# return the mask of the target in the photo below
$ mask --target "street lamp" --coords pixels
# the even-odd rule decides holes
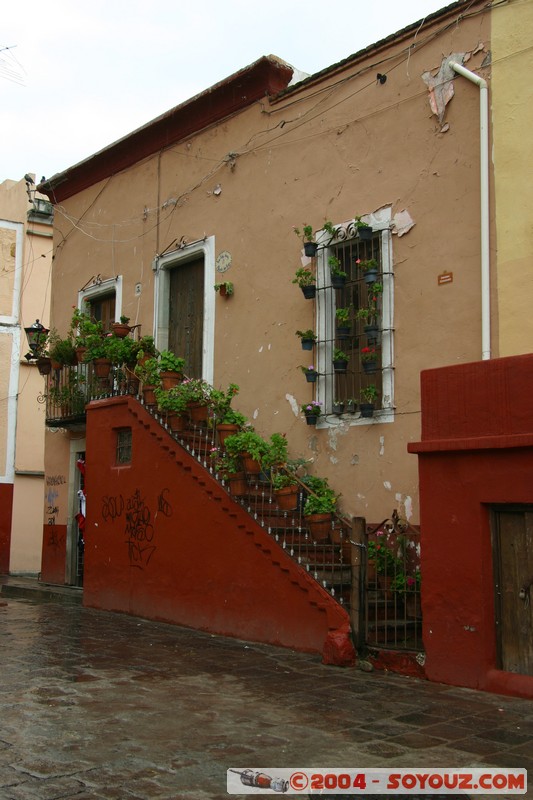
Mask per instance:
[[[41,350],[46,341],[49,332],[38,319],[30,326],[24,328],[28,341],[31,352],[28,352],[25,356],[26,360],[30,361],[38,358]]]

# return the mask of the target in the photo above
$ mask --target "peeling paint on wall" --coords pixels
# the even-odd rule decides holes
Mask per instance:
[[[401,493],[396,493],[395,498],[398,504],[399,508],[400,516],[402,516],[409,521],[413,515],[413,511],[412,507],[413,505],[412,498],[406,494],[404,499]]]
[[[357,454],[353,454],[355,455],[352,455],[350,463],[353,465],[358,465],[359,463],[359,457]]]
[[[379,455],[382,456],[384,455],[384,436],[380,436],[379,443],[380,441],[380,446]]]
[[[429,91],[429,101],[432,112],[437,116],[441,125],[442,125],[445,113],[445,108],[454,95],[454,87],[453,80],[455,73],[450,66],[450,62],[453,61],[463,64],[464,53],[455,53],[443,59],[440,67],[435,77],[429,72],[423,73],[421,77],[428,87]]]
[[[384,481],[383,485],[386,490],[391,491],[392,489],[392,484],[388,481]]]
[[[298,404],[296,400],[292,395],[287,393],[284,398],[288,401],[292,411],[295,417],[298,417],[299,413],[299,408]]]

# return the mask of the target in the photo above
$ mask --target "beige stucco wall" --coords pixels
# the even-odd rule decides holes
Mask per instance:
[[[63,202],[70,217],[81,222],[77,228],[58,212],[52,317],[64,332],[79,288],[98,272],[105,278],[123,274],[123,311],[150,333],[153,319],[154,274],[151,268],[153,257],[184,237],[188,242],[214,235],[216,254],[229,250],[233,263],[224,277],[235,284],[235,295],[228,301],[216,295],[214,381],[217,386],[235,382],[241,387],[235,406],[248,415],[260,433],[286,432],[291,456],[312,459],[311,471],[330,477],[331,485],[342,494],[342,510],[378,522],[397,509],[414,523],[418,521],[417,459],[406,452],[407,443],[420,437],[419,374],[424,368],[477,360],[481,354],[479,264],[479,166],[478,93],[466,82],[456,86],[456,95],[446,110],[447,133],[431,113],[422,73],[439,69],[443,55],[474,50],[481,40],[490,47],[490,16],[481,14],[432,39],[426,30],[425,45],[409,51],[407,40],[270,105],[267,100]],[[417,224],[406,236],[393,235],[394,295],[395,420],[390,424],[332,426],[314,431],[292,409],[291,398],[299,405],[312,397],[299,368],[303,358],[296,330],[315,326],[313,306],[290,281],[300,263],[300,244],[291,229],[307,221],[317,230],[326,218],[338,224],[389,204],[394,214],[406,209]],[[377,62],[387,64],[388,80],[383,86],[376,81]],[[453,271],[453,283],[439,287],[437,277],[444,271]],[[471,58],[469,68],[478,69],[485,54],[481,52]],[[239,153],[232,165],[228,153]]]
[[[49,318],[50,290],[50,276],[53,244],[51,226],[38,221],[27,221],[27,212],[30,205],[25,182],[6,180],[0,186],[0,218],[22,230],[17,265],[20,275],[18,287],[14,279],[16,247],[14,230],[0,226],[4,270],[0,284],[0,315],[13,315],[0,334],[0,475],[4,481],[13,482],[13,497],[10,556],[10,572],[35,573],[40,571],[41,554],[44,484],[44,430],[45,408],[38,400],[44,389],[43,379],[34,365],[29,366],[23,355],[28,351],[28,343],[23,328],[38,319],[47,326]]]
[[[533,318],[531,314],[533,299],[533,274],[531,268],[533,253],[533,194],[531,190],[531,166],[533,162],[533,144],[531,133],[533,126],[533,107],[531,101],[531,71],[533,67],[531,40],[533,29],[533,4],[525,2],[515,2],[495,9],[492,15],[492,102],[494,181],[496,204],[496,225],[498,304],[500,332],[499,344],[501,356],[532,352]]]

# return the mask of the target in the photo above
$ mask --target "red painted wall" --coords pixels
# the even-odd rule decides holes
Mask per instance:
[[[0,574],[6,574],[9,572],[10,558],[10,548],[12,520],[13,484],[7,483],[0,485]]]
[[[349,620],[345,611],[279,547],[259,525],[240,507],[194,458],[176,443],[136,400],[127,397],[92,403],[87,412],[86,480],[87,510],[85,541],[84,605],[125,612],[231,636],[327,654],[328,661],[339,662],[353,661],[354,654],[348,635]],[[115,467],[116,438],[112,430],[132,426],[132,465]]]
[[[533,356],[518,356],[422,372],[421,378],[422,396],[422,441],[408,446],[409,451],[418,454],[420,482],[423,634],[426,656],[425,671],[428,678],[446,683],[529,697],[533,697],[533,676],[516,675],[497,669],[493,565],[490,524],[490,507],[497,504],[533,504],[533,406],[531,399],[533,388]]]
[[[41,568],[41,580],[44,582],[63,585],[65,583],[66,561],[66,546],[67,530],[66,525],[43,525],[43,538]]]

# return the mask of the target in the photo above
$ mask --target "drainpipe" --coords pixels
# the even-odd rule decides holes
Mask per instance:
[[[459,63],[452,61],[449,65],[454,71],[477,85],[480,90],[480,194],[481,216],[481,301],[482,323],[482,359],[487,360],[491,358],[491,331],[490,308],[490,248],[489,221],[489,150],[488,101],[488,88],[485,80]]]

